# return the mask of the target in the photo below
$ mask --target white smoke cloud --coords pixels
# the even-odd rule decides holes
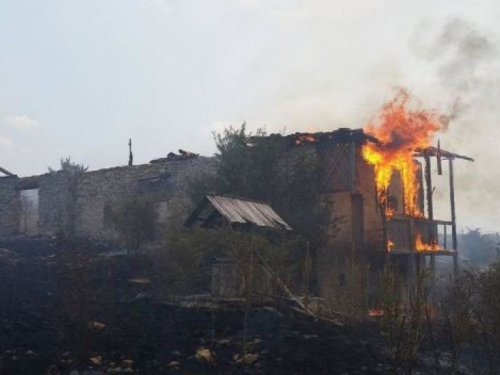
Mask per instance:
[[[500,137],[500,127],[498,123],[500,119],[500,68],[499,44],[494,35],[461,18],[452,18],[440,30],[413,38],[413,50],[417,56],[434,69],[437,85],[434,89],[452,110],[449,130],[442,138],[443,147],[452,151],[471,156],[477,160],[473,164],[462,161],[456,161],[456,174],[457,206],[459,221],[473,227],[482,227],[488,230],[500,230],[500,175],[492,165],[493,161],[500,160],[500,148],[495,144]]]
[[[14,141],[12,139],[5,137],[0,137],[0,150],[1,148],[6,149],[12,149],[14,145]]]
[[[3,120],[4,123],[12,127],[20,129],[27,129],[40,127],[41,125],[39,121],[27,115],[12,115],[10,116],[6,116]]]

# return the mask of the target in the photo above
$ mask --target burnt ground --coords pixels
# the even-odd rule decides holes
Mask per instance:
[[[150,298],[152,284],[136,285],[128,282],[134,275],[133,266],[138,264],[137,260],[131,261],[125,257],[102,257],[91,262],[90,268],[77,268],[74,263],[64,263],[58,253],[58,245],[50,240],[0,242],[0,277],[0,375],[21,374],[101,374],[108,373],[127,374],[381,374],[389,372],[390,365],[376,322],[341,325],[323,323],[295,314],[287,308],[254,307],[246,312],[240,307],[228,306],[212,308],[193,305],[189,308],[166,302],[161,298]],[[421,362],[419,373],[435,373]]]

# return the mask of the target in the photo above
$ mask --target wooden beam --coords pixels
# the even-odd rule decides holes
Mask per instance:
[[[449,172],[450,194],[450,206],[451,210],[452,232],[452,246],[455,253],[453,259],[455,276],[459,275],[458,274],[458,248],[457,239],[456,220],[455,201],[454,182],[453,159],[449,159]]]
[[[205,208],[209,202],[209,201],[206,196],[202,200],[184,223],[185,228],[186,227],[191,227],[198,219],[200,215]]]
[[[7,176],[11,177],[15,177],[16,175],[1,167],[0,168],[0,172],[6,175]]]
[[[432,197],[433,193],[432,187],[431,166],[431,160],[429,155],[426,151],[424,154],[425,168],[425,176],[426,190],[427,212],[428,218],[433,221],[433,201]]]

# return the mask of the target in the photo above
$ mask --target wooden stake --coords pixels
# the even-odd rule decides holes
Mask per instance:
[[[454,182],[453,159],[451,157],[449,160],[449,170],[450,192],[450,204],[451,210],[452,232],[452,247],[455,252],[453,256],[454,272],[455,276],[459,275],[458,274],[458,246],[457,242],[456,219],[455,205]]]

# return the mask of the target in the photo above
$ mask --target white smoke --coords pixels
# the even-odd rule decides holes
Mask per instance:
[[[500,160],[500,148],[497,143],[500,138],[500,64],[498,42],[494,36],[461,18],[453,18],[435,33],[420,33],[419,29],[412,41],[412,49],[417,57],[433,67],[438,85],[435,90],[450,110],[450,129],[442,138],[443,148],[475,158],[477,162],[456,161],[455,166],[458,222],[473,227],[481,227],[487,230],[500,230],[500,173],[495,166],[496,161]],[[444,202],[439,202],[438,210],[444,211]],[[442,192],[437,194],[439,198],[446,196]]]

